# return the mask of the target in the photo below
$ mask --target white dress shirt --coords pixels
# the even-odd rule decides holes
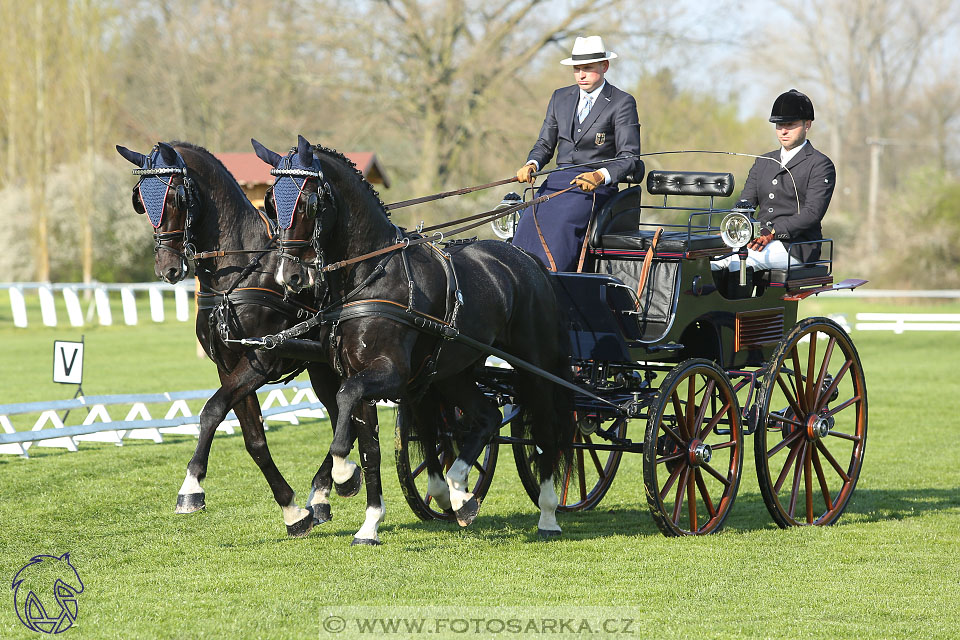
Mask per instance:
[[[785,165],[795,156],[807,143],[806,139],[802,144],[789,151],[782,147],[781,146],[780,159],[782,164]]]
[[[606,83],[605,79],[596,89],[588,93],[580,89],[579,93],[580,97],[574,112],[574,119],[576,120],[588,96],[592,99],[592,103],[591,110],[596,107],[596,104],[602,90]],[[607,168],[601,167],[598,171],[604,176],[604,185],[611,184],[611,176]],[[534,165],[536,171],[540,170],[539,164],[535,160],[531,160],[527,163]]]

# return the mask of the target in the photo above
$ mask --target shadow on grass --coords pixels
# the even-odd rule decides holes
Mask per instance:
[[[458,543],[465,537],[494,545],[521,542],[540,544],[545,543],[536,532],[538,513],[533,507],[505,514],[480,515],[468,528],[461,528],[456,523],[432,520],[382,524],[380,530],[388,544],[402,544],[407,551],[427,551],[448,544]],[[936,489],[927,488],[911,490],[857,489],[844,514],[838,522],[839,526],[916,518],[928,513],[960,508],[960,488]],[[600,540],[616,536],[658,537],[662,535],[646,506],[605,508],[602,504],[590,511],[561,513],[557,515],[564,534],[556,540]],[[723,531],[741,533],[777,529],[759,493],[739,495]],[[336,522],[336,520],[316,527],[307,539],[319,536],[342,540],[348,545],[359,523]],[[298,540],[279,535],[236,543],[221,543],[221,547],[255,547],[287,542],[294,543]],[[440,535],[441,539],[424,537],[419,541],[390,542],[390,538],[410,532]]]
[[[887,489],[856,489],[845,514],[854,516],[857,522],[876,522],[892,520],[902,520],[921,516],[927,513],[960,508],[960,487],[947,488]]]

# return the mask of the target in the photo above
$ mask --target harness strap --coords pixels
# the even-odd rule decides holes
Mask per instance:
[[[594,190],[593,195],[593,202],[591,208],[591,213],[585,233],[583,241],[576,271],[578,273],[582,273],[582,271],[585,260],[587,248],[593,225],[595,219],[594,212],[595,214],[596,193]]]
[[[547,243],[544,237],[536,215],[536,207],[534,207],[531,212],[538,235],[546,256],[549,262],[549,270],[553,272],[557,272],[557,266]]]
[[[327,320],[338,322],[354,319],[368,317],[389,319],[419,331],[433,333],[462,344],[486,354],[498,357],[518,368],[528,371],[575,392],[613,408],[620,414],[624,414],[624,409],[584,388],[578,386],[546,371],[524,360],[462,334],[454,327],[439,319],[417,311],[407,311],[403,304],[387,300],[360,300],[346,305],[325,315]],[[244,339],[242,343],[265,348],[272,348],[262,339]]]
[[[255,287],[239,288],[227,293],[207,291],[202,291],[197,294],[197,301],[198,309],[211,310],[219,306],[225,299],[234,305],[241,304],[255,304],[269,308],[283,314],[288,317],[294,319],[299,318],[302,312],[316,313],[316,310],[304,304],[290,300],[284,300],[283,294],[270,289]]]
[[[651,241],[651,244],[646,253],[643,263],[642,270],[638,285],[637,294],[637,308],[639,308],[642,293],[646,283],[652,263],[652,259],[659,239],[663,230],[662,226],[658,228]]]

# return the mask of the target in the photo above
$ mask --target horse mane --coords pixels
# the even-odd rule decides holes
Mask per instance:
[[[222,162],[219,158],[203,147],[192,143],[178,140],[174,140],[166,143],[175,148],[179,147],[193,151],[202,156],[220,169],[225,174],[232,180],[226,182],[234,187],[238,193],[245,201],[250,202],[243,190],[238,181]]]
[[[382,200],[379,193],[365,177],[362,172],[355,163],[342,153],[334,149],[328,148],[318,144],[311,146],[315,153],[321,153],[341,162],[354,172],[369,193],[380,207],[384,215],[389,219],[390,214]]]

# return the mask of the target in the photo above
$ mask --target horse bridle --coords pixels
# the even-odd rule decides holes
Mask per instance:
[[[280,228],[277,237],[279,258],[288,260],[308,268],[317,269],[322,278],[324,261],[321,239],[325,232],[325,225],[329,225],[337,209],[333,188],[326,180],[321,169],[317,166],[316,170],[310,170],[294,168],[275,168],[270,171],[271,175],[279,179],[284,177],[304,179],[303,184],[298,186],[300,192],[297,199],[306,196],[305,214],[314,221],[313,231],[310,239],[285,239],[284,230],[292,228],[296,205],[295,201],[290,227]],[[308,247],[314,250],[316,258],[310,263],[291,251],[299,251]],[[306,193],[303,189],[310,177],[318,180],[317,191]]]
[[[196,248],[192,241],[191,226],[195,218],[199,203],[199,199],[193,179],[188,175],[186,167],[159,167],[134,169],[132,173],[141,177],[134,189],[134,195],[138,197],[141,182],[148,177],[155,177],[168,186],[166,197],[162,206],[166,204],[166,199],[172,189],[175,197],[174,205],[179,210],[187,210],[183,229],[168,231],[159,231],[159,224],[154,229],[154,253],[156,254],[163,250],[169,251],[180,257],[186,265],[192,262],[196,254]],[[169,242],[181,239],[181,251],[171,247]],[[174,188],[173,177],[178,175],[182,177],[182,183]],[[162,176],[169,176],[166,181]]]

